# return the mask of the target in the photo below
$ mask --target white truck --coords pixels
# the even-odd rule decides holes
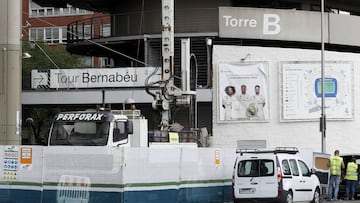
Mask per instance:
[[[51,126],[48,141],[49,146],[59,145],[82,146],[120,146],[143,147],[148,147],[147,120],[141,117],[130,119],[120,110],[99,111],[93,110],[88,111],[82,111],[60,112],[55,116]]]

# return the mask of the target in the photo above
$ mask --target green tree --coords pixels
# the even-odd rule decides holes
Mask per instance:
[[[82,60],[81,56],[70,54],[66,49],[66,45],[61,45],[51,46],[43,42],[39,41],[35,42],[31,42],[24,40],[22,44],[23,53],[27,53],[31,55],[31,57],[22,60],[22,89],[31,89],[31,69],[44,70],[60,68],[62,69],[71,68],[75,68],[84,67],[85,65]]]

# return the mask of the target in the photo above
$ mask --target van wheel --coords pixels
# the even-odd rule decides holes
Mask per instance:
[[[311,203],[320,203],[320,192],[318,188],[317,187],[314,193],[313,200],[312,199]]]
[[[289,191],[286,197],[285,202],[286,203],[293,203],[293,195],[291,191]]]

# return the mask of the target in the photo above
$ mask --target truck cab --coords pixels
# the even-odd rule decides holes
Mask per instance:
[[[80,146],[122,146],[131,146],[131,140],[132,138],[140,135],[134,135],[133,121],[128,119],[127,115],[123,115],[109,111],[75,111],[73,112],[60,112],[55,116],[51,126],[48,141],[49,146],[59,145]]]

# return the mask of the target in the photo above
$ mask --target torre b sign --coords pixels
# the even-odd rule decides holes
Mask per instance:
[[[239,38],[260,39],[279,40],[298,41],[321,42],[321,21],[319,12],[313,12],[305,11],[272,9],[250,8],[228,7],[220,7],[219,12],[219,36],[225,38]],[[328,17],[325,21],[327,26]]]
[[[219,7],[219,36],[223,38],[257,39],[270,40],[296,41],[303,42],[310,42],[321,43],[321,12],[305,11],[293,9],[273,9],[255,8],[233,7]],[[360,27],[356,25],[360,25],[360,17],[356,16],[330,13],[324,13],[324,39],[325,43],[355,46],[360,46]]]

